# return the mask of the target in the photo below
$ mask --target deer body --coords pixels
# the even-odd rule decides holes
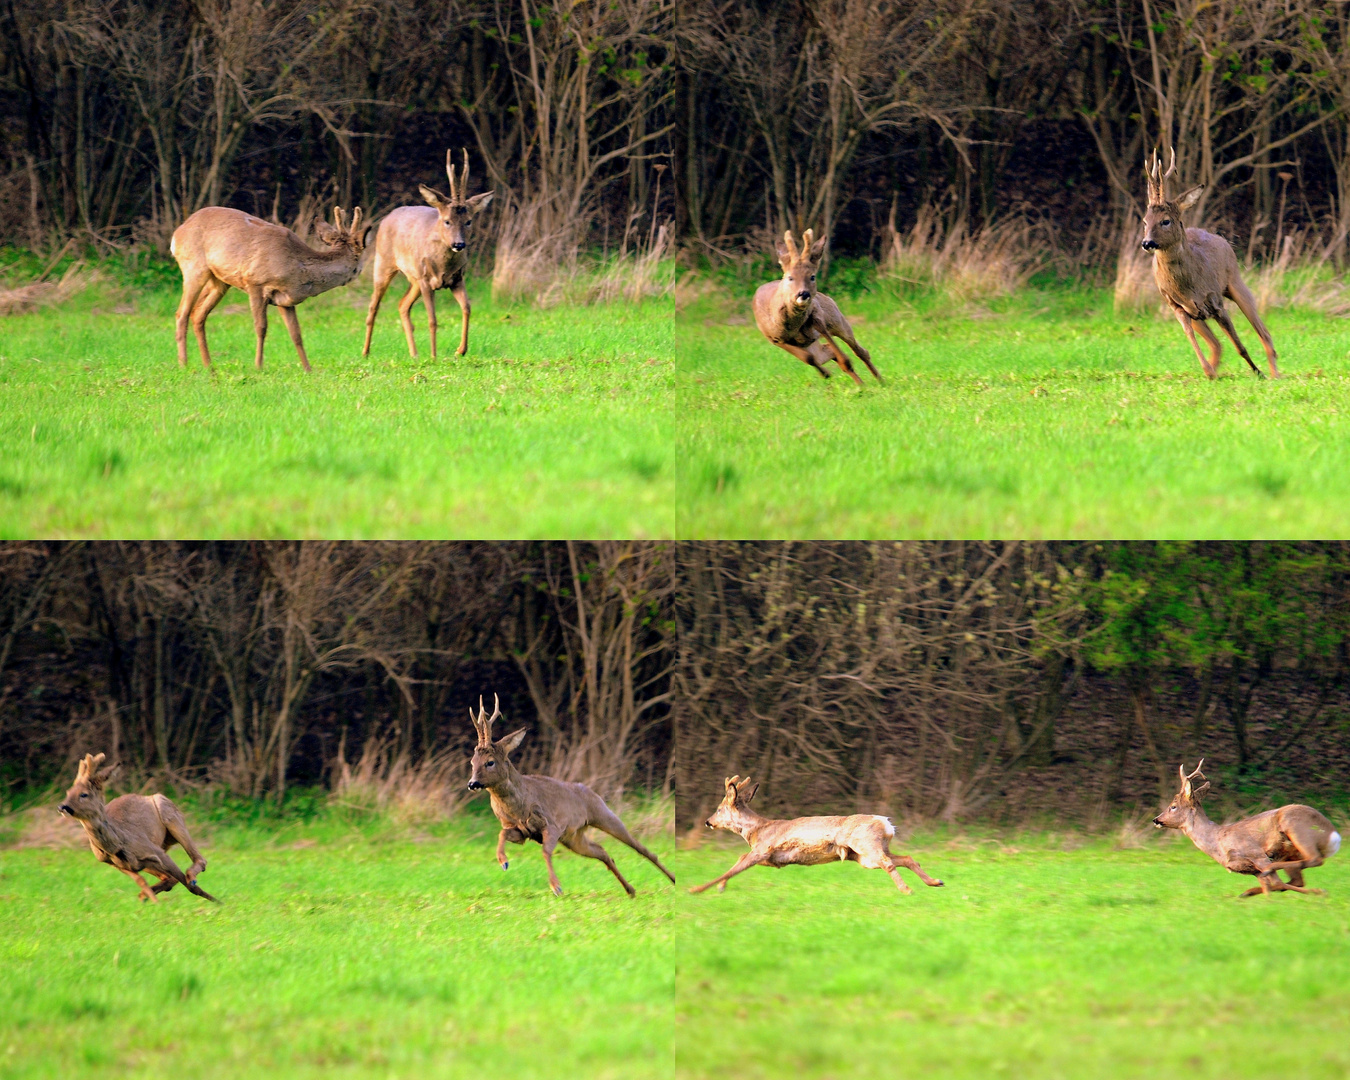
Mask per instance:
[[[1229,298],[1238,306],[1262,340],[1272,378],[1278,378],[1277,357],[1269,331],[1259,316],[1254,297],[1241,278],[1235,254],[1227,240],[1202,229],[1185,227],[1181,214],[1197,202],[1204,185],[1192,188],[1174,200],[1166,198],[1165,183],[1175,170],[1175,151],[1170,169],[1164,174],[1156,152],[1145,170],[1148,183],[1148,205],[1144,220],[1145,235],[1141,243],[1144,250],[1152,253],[1155,282],[1185,331],[1206,376],[1216,378],[1222,346],[1207,326],[1207,320],[1216,320],[1258,377],[1261,373],[1237,335],[1224,301]],[[1197,330],[1209,346],[1209,358],[1203,356],[1195,337]]]
[[[477,717],[470,711],[479,739],[472,759],[471,790],[487,789],[494,814],[501,824],[496,854],[503,871],[509,868],[505,850],[505,843],[522,844],[530,840],[541,844],[551,886],[555,895],[563,895],[553,864],[552,855],[559,842],[580,855],[600,860],[612,873],[630,897],[637,895],[603,847],[585,833],[591,826],[614,837],[648,859],[673,882],[675,878],[646,847],[636,840],[600,796],[584,784],[559,780],[552,777],[522,774],[509,762],[509,755],[525,737],[523,728],[494,743],[491,739],[491,725],[500,714],[494,697],[494,714],[489,718],[481,704]]]
[[[195,882],[207,863],[193,842],[183,816],[174,803],[162,794],[147,796],[128,794],[104,803],[103,788],[117,766],[100,769],[106,755],[86,755],[80,762],[76,780],[59,808],[61,812],[78,820],[84,829],[96,858],[121,870],[139,884],[141,900],[155,902],[158,894],[181,884],[197,895],[214,902],[215,898],[201,889]],[[193,861],[186,875],[168,855],[167,848],[178,842]],[[146,871],[160,880],[152,889],[140,874]]]
[[[888,818],[876,815],[806,817],[788,820],[766,818],[748,807],[757,787],[743,797],[750,778],[727,777],[725,798],[705,825],[734,832],[746,839],[752,849],[720,877],[690,890],[697,894],[715,885],[723,892],[727,880],[753,866],[815,865],[837,861],[853,861],[868,869],[885,869],[902,893],[912,892],[899,875],[900,865],[912,870],[926,885],[940,886],[944,883],[927,875],[912,857],[891,854],[889,844],[895,829]]]
[[[779,281],[766,283],[757,289],[752,304],[756,325],[768,340],[814,368],[825,378],[830,377],[823,365],[832,359],[861,387],[862,383],[849,359],[832,339],[838,337],[845,341],[879,381],[883,381],[865,349],[858,344],[850,325],[832,299],[815,288],[816,269],[826,246],[826,238],[814,242],[812,230],[806,230],[801,250],[797,248],[790,231],[785,233],[784,242],[777,249],[784,276]]]
[[[1241,897],[1278,891],[1320,892],[1303,887],[1303,870],[1320,865],[1339,850],[1341,838],[1326,817],[1312,807],[1294,803],[1227,825],[1218,825],[1207,817],[1200,802],[1210,785],[1206,782],[1196,789],[1191,782],[1200,775],[1200,765],[1189,775],[1180,767],[1181,789],[1168,808],[1154,819],[1155,827],[1181,830],[1193,843],[1230,872],[1257,876],[1261,884],[1244,892]],[[1285,870],[1288,882],[1280,880],[1278,870]]]
[[[399,305],[400,318],[411,357],[418,357],[410,314],[416,299],[422,299],[428,317],[431,357],[437,359],[434,291],[450,288],[462,310],[461,340],[455,355],[466,355],[471,311],[464,280],[467,267],[467,237],[474,216],[487,207],[493,196],[491,191],[467,198],[469,163],[465,150],[465,163],[459,181],[447,150],[447,170],[451,193],[449,199],[434,189],[421,185],[421,192],[428,205],[396,208],[381,221],[376,237],[372,295],[367,314],[363,356],[367,356],[380,303],[395,274],[401,272],[409,283],[409,290]]]
[[[364,247],[360,207],[353,212],[350,227],[343,224],[343,210],[335,210],[336,229],[320,221],[315,228],[326,250],[312,249],[289,229],[228,207],[206,207],[194,213],[174,232],[170,247],[183,275],[183,294],[176,316],[176,330],[179,364],[186,366],[186,333],[190,318],[204,365],[209,368],[211,363],[204,326],[208,316],[231,286],[249,295],[257,340],[255,365],[262,369],[268,304],[278,306],[305,371],[311,371],[294,308],[303,300],[346,284],[355,279]]]

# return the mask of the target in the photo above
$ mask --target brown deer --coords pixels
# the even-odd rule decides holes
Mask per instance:
[[[1182,787],[1169,806],[1153,820],[1156,827],[1180,829],[1196,846],[1231,872],[1257,876],[1260,884],[1242,893],[1242,897],[1281,891],[1316,893],[1323,891],[1304,887],[1303,871],[1320,865],[1339,850],[1341,838],[1324,815],[1307,805],[1291,804],[1222,827],[1209,819],[1201,808],[1201,800],[1211,785],[1207,781],[1197,788],[1191,782],[1197,777],[1203,780],[1203,758],[1195,771],[1187,775],[1183,765],[1178,768]],[[1287,883],[1277,876],[1281,869],[1287,873]]]
[[[900,865],[910,869],[928,886],[939,887],[944,883],[927,875],[912,857],[890,853],[889,844],[895,829],[888,818],[877,815],[806,817],[787,820],[768,819],[748,807],[758,789],[757,783],[747,796],[743,794],[751,779],[734,776],[725,779],[725,798],[705,823],[708,828],[728,830],[742,836],[752,847],[728,871],[712,881],[689,889],[691,893],[702,892],[715,885],[723,892],[728,879],[756,865],[779,867],[795,864],[814,865],[837,861],[855,861],[867,869],[885,869],[903,895],[912,892],[899,874]]]
[[[142,901],[156,902],[158,895],[181,883],[193,894],[217,903],[216,898],[200,888],[195,881],[207,864],[190,836],[182,812],[163,794],[147,796],[127,793],[105,804],[104,787],[117,768],[116,764],[100,769],[106,755],[85,755],[78,765],[77,775],[58,811],[81,822],[97,860],[115,866],[138,884]],[[185,874],[165,852],[174,842],[180,844],[193,862]],[[160,879],[152,889],[141,874],[142,870]]]
[[[327,250],[314,250],[286,227],[226,207],[206,207],[193,213],[173,234],[170,247],[183,275],[183,295],[177,311],[176,336],[180,366],[186,366],[186,333],[190,317],[204,366],[212,366],[205,331],[206,318],[232,286],[248,293],[257,339],[255,366],[262,370],[268,304],[278,306],[305,372],[311,372],[294,307],[305,299],[347,284],[356,277],[364,247],[360,208],[355,209],[349,225],[344,224],[344,210],[334,209],[335,227],[319,221],[314,230]]]
[[[367,316],[363,355],[368,357],[375,320],[382,299],[395,274],[401,271],[409,283],[409,290],[399,305],[399,313],[411,357],[418,357],[410,312],[420,295],[427,313],[432,361],[437,355],[434,291],[448,287],[462,309],[461,341],[455,355],[467,354],[470,317],[470,305],[464,280],[467,264],[466,245],[474,216],[483,211],[494,197],[492,190],[468,198],[469,160],[464,149],[464,168],[457,183],[450,149],[446,151],[446,168],[450,189],[450,198],[423,184],[418,189],[428,205],[396,208],[381,221],[376,237],[373,276],[373,289]]]
[[[1148,191],[1148,206],[1143,220],[1145,229],[1141,247],[1152,254],[1155,281],[1185,331],[1207,377],[1216,378],[1222,347],[1207,325],[1207,320],[1215,319],[1259,378],[1263,375],[1239,339],[1223,298],[1228,297],[1238,306],[1262,340],[1272,378],[1279,378],[1276,354],[1270,334],[1257,312],[1255,298],[1240,277],[1236,256],[1227,240],[1199,228],[1186,228],[1181,214],[1195,205],[1204,189],[1204,184],[1193,187],[1175,199],[1166,198],[1166,181],[1176,172],[1176,155],[1173,149],[1170,166],[1164,174],[1156,149],[1145,168]],[[1202,354],[1195,336],[1197,329],[1209,346],[1209,359]]]
[[[672,883],[676,880],[651,851],[630,835],[624,824],[588,786],[544,776],[520,774],[509,761],[509,754],[518,747],[525,735],[523,727],[494,743],[490,735],[493,722],[501,715],[497,698],[494,694],[494,714],[487,716],[481,697],[478,715],[470,714],[479,738],[471,760],[470,790],[488,790],[493,811],[502,826],[497,845],[497,861],[505,872],[509,867],[504,843],[522,844],[529,840],[540,842],[554,895],[563,895],[553,864],[553,851],[560,842],[577,854],[601,861],[615,877],[630,897],[637,895],[603,847],[589,838],[585,831],[593,826],[621,841],[653,863]]]
[[[834,337],[843,338],[879,382],[884,382],[865,349],[857,342],[850,325],[831,298],[816,291],[816,272],[828,239],[814,240],[812,229],[803,233],[801,250],[797,248],[790,230],[784,233],[784,243],[777,246],[777,254],[784,273],[780,280],[760,285],[753,298],[753,311],[757,326],[768,340],[814,368],[825,378],[830,378],[823,365],[832,358],[859,386],[863,385],[850,360],[835,342]]]

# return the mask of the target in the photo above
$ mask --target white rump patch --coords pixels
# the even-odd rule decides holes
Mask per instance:
[[[881,823],[884,827],[886,836],[893,838],[895,835],[895,830],[891,820],[887,817],[877,815],[873,815],[875,819]]]
[[[1328,855],[1335,855],[1339,850],[1341,841],[1341,837],[1338,832],[1334,831],[1330,834],[1329,843],[1329,850]]]
[[[175,250],[176,237],[171,237],[170,249],[171,255],[176,256],[176,248]]]

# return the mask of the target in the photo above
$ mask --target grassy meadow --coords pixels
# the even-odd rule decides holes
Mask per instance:
[[[270,308],[264,370],[253,367],[254,333],[245,295],[232,290],[206,323],[215,369],[204,371],[190,331],[188,368],[177,364],[173,320],[180,287],[175,266],[142,282],[110,279],[59,306],[0,318],[0,537],[612,537],[668,536],[673,530],[671,302],[549,308],[493,303],[487,279],[469,281],[473,310],[469,355],[457,358],[460,310],[448,292],[437,296],[440,358],[429,359],[425,312],[420,303],[412,311],[421,359],[409,357],[397,315],[398,282],[382,306],[369,359],[360,357],[369,284],[363,280],[300,305],[298,315],[314,374],[304,375],[278,312]]]
[[[475,811],[424,831],[334,820],[231,829],[206,829],[189,813],[209,863],[200,884],[223,902],[216,906],[177,888],[153,905],[140,903],[131,880],[79,848],[0,849],[0,1074],[8,1078],[143,1077],[188,1073],[195,1077],[419,1076],[445,1078],[650,1078],[670,1076],[673,1068],[673,885],[645,860],[613,840],[606,845],[639,894],[630,901],[601,863],[560,852],[555,860],[565,896],[552,896],[538,846],[511,849],[512,866],[505,874],[495,864],[496,819]],[[645,840],[665,861],[670,843],[659,834]]]
[[[1179,325],[1152,312],[1116,315],[1110,291],[1047,286],[974,305],[856,277],[823,287],[835,296],[887,383],[878,385],[859,361],[862,390],[832,363],[829,381],[762,338],[749,311],[755,282],[692,281],[676,321],[679,422],[676,530],[686,537],[911,538],[987,537],[1176,538],[1340,537],[1350,535],[1350,474],[1341,464],[1350,429],[1350,322],[1309,311],[1276,308],[1267,315],[1285,378],[1259,381],[1226,340],[1219,380],[1206,381]],[[1260,364],[1264,362],[1257,336],[1236,312],[1238,334]]]
[[[1291,1075],[1326,1080],[1350,1075],[1350,1049],[1344,1018],[1350,1006],[1350,863],[1344,855],[1306,874],[1327,896],[1279,895],[1236,900],[1253,879],[1230,875],[1180,837],[1121,850],[1109,842],[1039,836],[1021,840],[916,838],[892,848],[910,854],[945,887],[928,889],[903,870],[915,893],[902,897],[885,874],[849,864],[750,870],[729,882],[726,893],[683,894],[678,902],[677,1075],[682,1079],[792,1077],[804,1080],[932,1075],[956,1078],[1263,1078]],[[712,879],[731,865],[745,847],[710,844],[676,858],[681,886]]]

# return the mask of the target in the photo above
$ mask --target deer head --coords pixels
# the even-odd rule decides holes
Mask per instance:
[[[116,763],[105,768],[100,768],[107,755],[102,753],[95,755],[87,755],[79,762],[76,779],[58,808],[59,812],[81,821],[95,821],[104,815],[104,786],[119,767]]]
[[[1148,192],[1148,205],[1144,219],[1145,234],[1140,244],[1145,251],[1167,250],[1185,241],[1185,227],[1181,213],[1193,207],[1204,190],[1204,185],[1196,185],[1174,200],[1169,200],[1166,195],[1166,182],[1176,172],[1176,157],[1174,148],[1171,153],[1171,163],[1166,172],[1162,172],[1162,161],[1155,148],[1146,164],[1145,170]]]
[[[827,244],[827,238],[813,240],[813,231],[809,229],[803,233],[801,249],[796,246],[790,229],[784,233],[784,243],[777,245],[777,255],[784,274],[780,288],[783,292],[788,306],[799,312],[810,304],[816,292],[816,271]]]
[[[743,797],[744,790],[752,783],[749,777],[742,779],[737,775],[725,779],[725,793],[724,798],[716,810],[704,824],[709,828],[737,831],[744,818],[745,813],[758,788],[758,783]]]
[[[463,149],[464,165],[457,184],[451,149],[447,149],[446,166],[451,195],[447,199],[440,192],[422,184],[418,188],[425,201],[437,211],[439,219],[438,229],[440,237],[447,247],[455,251],[466,249],[469,230],[474,217],[488,206],[493,197],[493,190],[468,198],[469,163],[467,149]]]
[[[345,222],[345,212],[342,208],[334,206],[334,225],[330,225],[322,220],[315,222],[314,231],[318,239],[324,244],[333,249],[348,248],[358,259],[365,247],[366,231],[361,228],[363,212],[360,207],[354,209],[349,223]]]
[[[527,732],[523,727],[494,743],[491,737],[491,728],[494,721],[501,715],[497,695],[494,694],[494,713],[488,717],[481,698],[477,715],[470,709],[470,717],[478,734],[478,741],[471,759],[471,777],[468,783],[469,790],[479,790],[492,787],[514,776],[516,772],[507,757],[519,745]]]
[[[1185,772],[1184,765],[1179,767],[1180,789],[1167,809],[1158,815],[1153,822],[1157,828],[1168,828],[1183,829],[1190,824],[1200,809],[1200,802],[1211,786],[1207,781],[1195,788],[1192,782],[1196,777],[1205,780],[1201,770],[1203,759],[1201,759],[1195,770],[1189,774]]]

